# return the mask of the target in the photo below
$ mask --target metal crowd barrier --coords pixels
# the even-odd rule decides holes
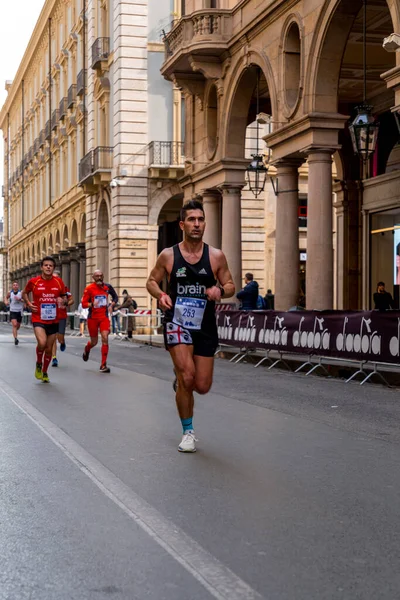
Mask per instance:
[[[133,333],[142,332],[147,333],[151,336],[157,334],[161,324],[162,312],[158,309],[154,311],[147,309],[136,309],[133,313],[129,313],[123,309],[113,313],[119,315],[119,332],[123,338],[128,335],[128,319],[133,317]],[[80,315],[74,311],[67,313],[67,332],[74,336],[79,336],[80,330]],[[28,327],[32,327],[30,312],[24,311],[21,326]],[[10,323],[10,315],[9,311],[0,311],[0,322],[6,323]],[[87,327],[85,322],[85,333],[87,336]],[[112,321],[109,326],[112,332]]]

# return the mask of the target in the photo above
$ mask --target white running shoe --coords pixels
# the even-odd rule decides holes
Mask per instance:
[[[195,442],[199,440],[197,440],[193,431],[189,431],[185,433],[184,432],[182,440],[179,446],[178,445],[178,450],[181,452],[196,452],[196,447]]]

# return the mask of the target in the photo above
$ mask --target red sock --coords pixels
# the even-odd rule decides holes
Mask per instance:
[[[38,364],[42,365],[43,359],[44,350],[40,351],[38,347],[36,348],[37,364]]]
[[[109,347],[108,345],[103,344],[101,348],[102,364],[102,365],[106,364],[107,360],[108,353]]]
[[[90,353],[91,347],[91,343],[89,340],[85,347],[85,351],[86,353]]]
[[[47,374],[48,368],[52,358],[51,354],[49,355],[45,353],[44,355],[42,372]]]

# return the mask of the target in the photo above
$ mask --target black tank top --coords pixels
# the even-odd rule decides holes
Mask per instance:
[[[211,266],[209,254],[209,246],[204,243],[202,258],[195,264],[191,264],[186,261],[182,255],[178,244],[173,247],[174,258],[173,267],[170,275],[169,284],[169,294],[173,303],[173,309],[166,312],[165,316],[167,321],[174,321],[175,306],[179,298],[189,298],[202,300],[206,302],[201,328],[211,333],[210,329],[216,328],[215,309],[215,302],[207,300],[206,290],[217,283]],[[191,326],[186,326],[189,330]]]

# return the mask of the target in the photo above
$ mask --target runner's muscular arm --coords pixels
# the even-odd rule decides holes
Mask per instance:
[[[33,291],[30,285],[29,286],[30,282],[28,282],[25,288],[22,293],[22,298],[26,306],[32,310],[32,312],[38,312],[38,307],[29,300],[29,293]]]
[[[86,287],[83,293],[82,300],[81,299],[82,308],[87,309],[91,307],[92,305],[92,297],[90,289],[87,288],[89,287]]]
[[[159,300],[160,308],[164,311],[172,308],[172,301],[170,297],[162,291],[159,285],[165,275],[169,275],[168,266],[170,265],[173,255],[172,248],[166,248],[161,253],[158,258],[155,266],[151,272],[146,285],[147,290],[151,296]]]
[[[235,292],[235,287],[227,262],[226,258],[223,252],[212,247],[211,252],[212,252],[211,256],[213,269],[215,273],[216,278],[224,292],[223,296],[222,296],[220,287],[214,286],[207,290],[207,296],[209,300],[220,301],[222,297],[227,298],[234,296]]]

